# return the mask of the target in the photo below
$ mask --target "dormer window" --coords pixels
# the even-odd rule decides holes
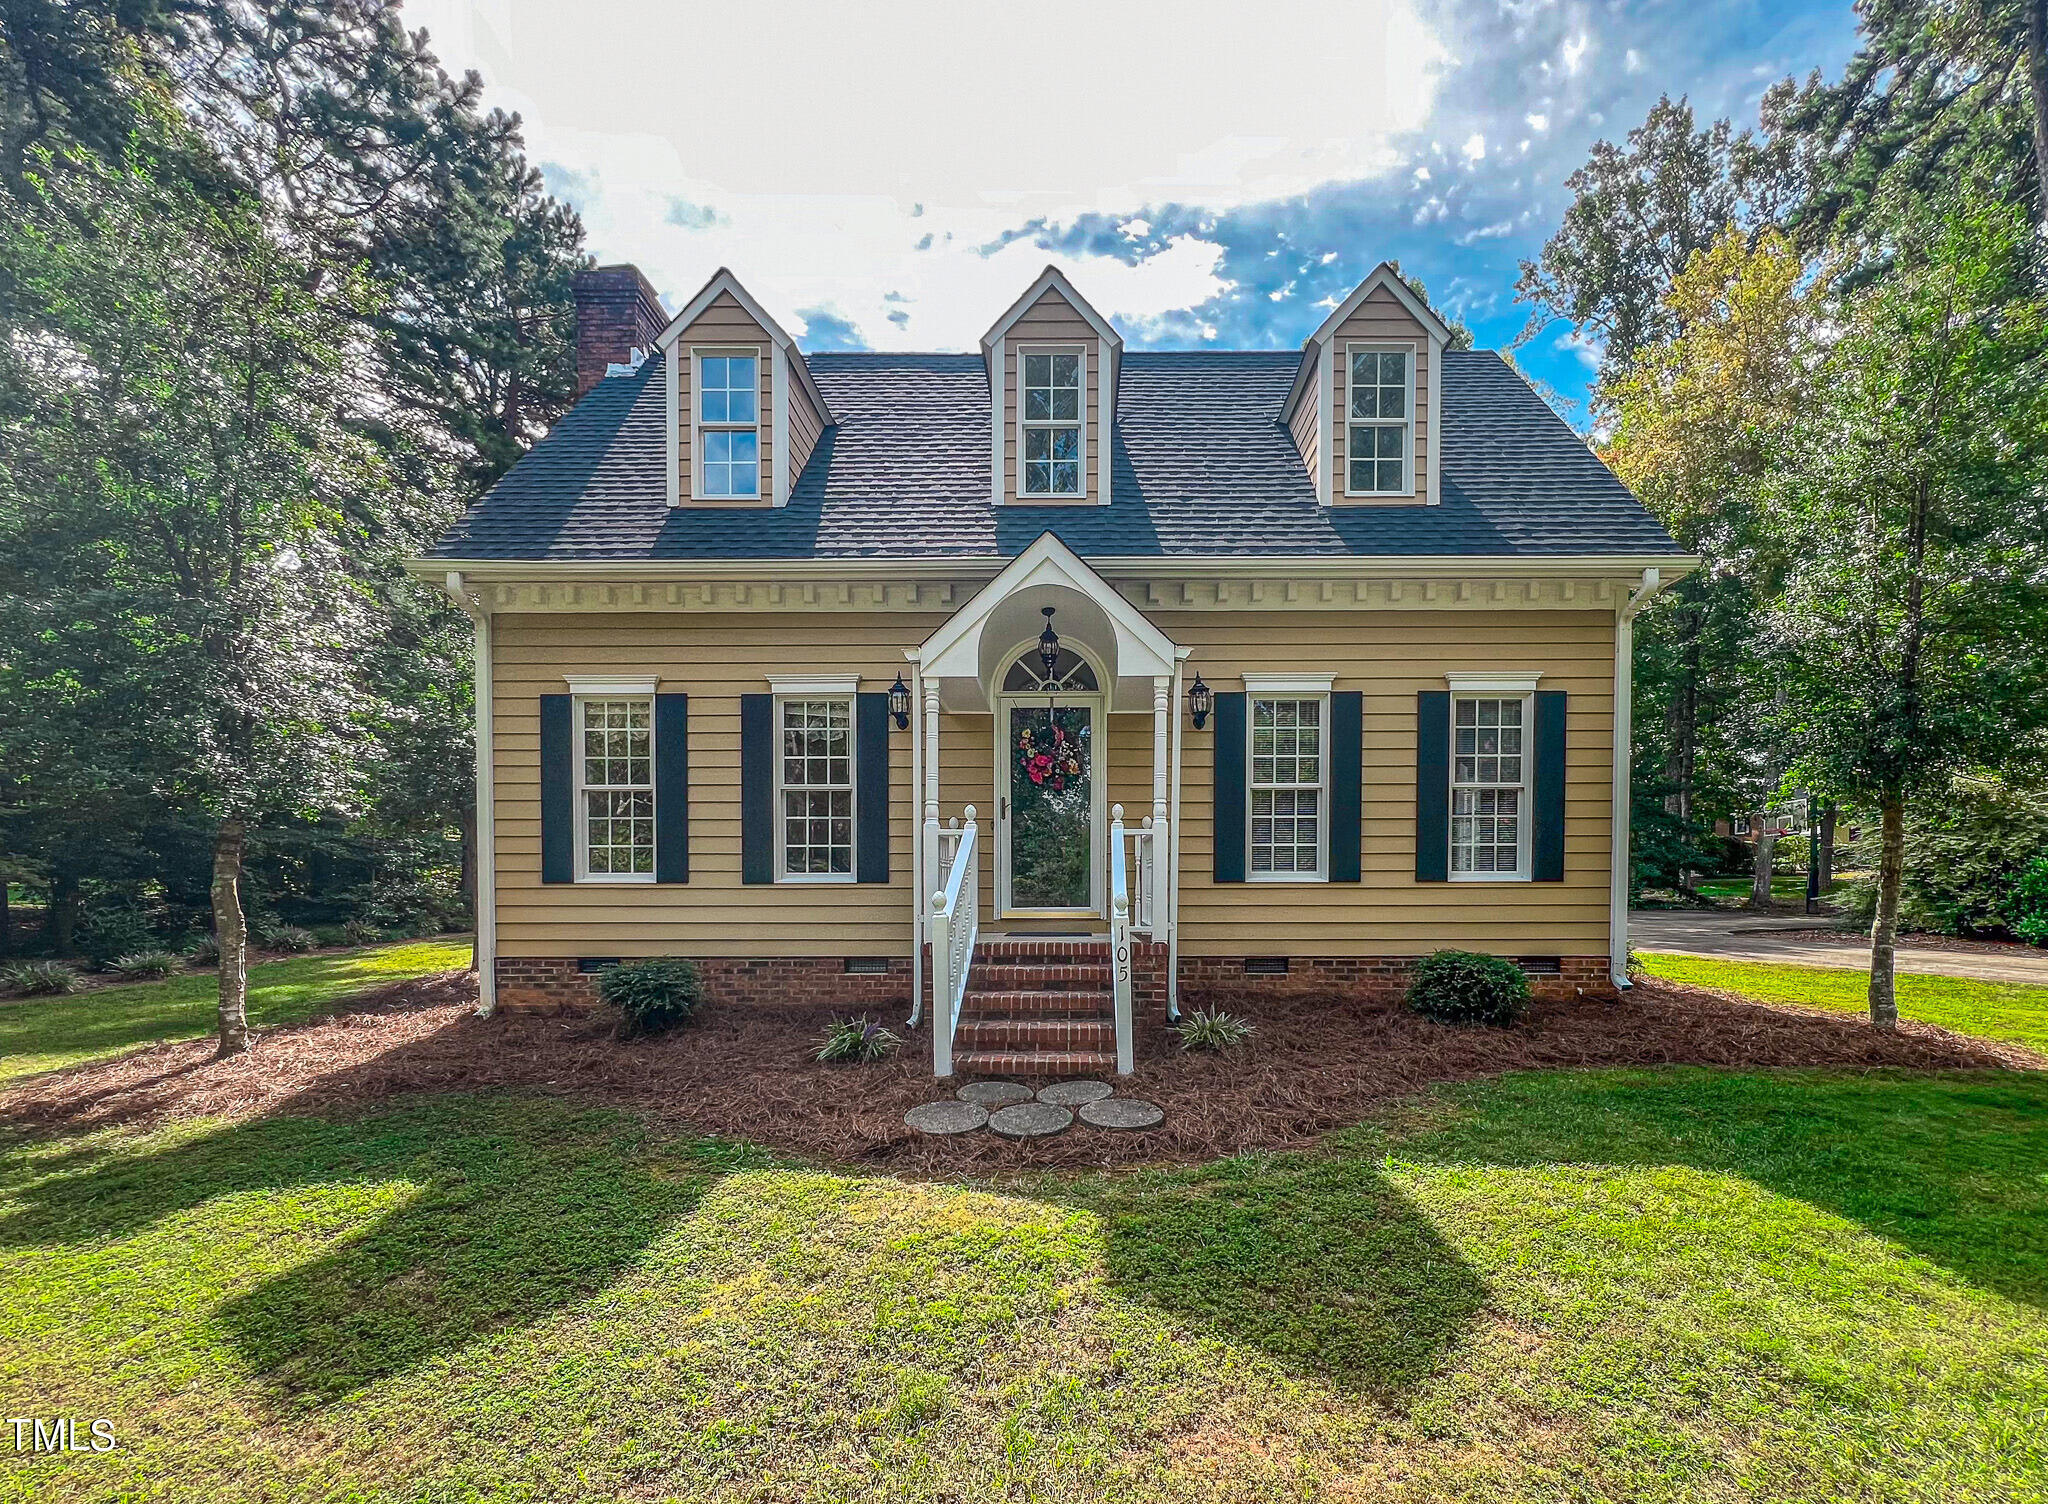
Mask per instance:
[[[697,423],[701,458],[700,496],[709,499],[754,499],[760,495],[758,355],[751,353],[709,353],[697,352]]]
[[[1410,476],[1414,405],[1412,348],[1354,345],[1349,347],[1349,410],[1346,491],[1348,495],[1408,495],[1414,490]]]
[[[1081,351],[1024,351],[1022,357],[1022,418],[1023,494],[1029,496],[1080,497],[1084,459],[1083,396],[1083,357]]]

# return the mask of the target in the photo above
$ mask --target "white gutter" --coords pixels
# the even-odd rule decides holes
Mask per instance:
[[[494,805],[493,772],[492,638],[490,613],[479,595],[470,592],[461,571],[448,571],[444,582],[447,592],[474,623],[473,681],[476,802],[475,823],[475,962],[478,978],[478,1016],[491,1017],[496,1007],[495,971],[496,949]]]
[[[1667,579],[1657,567],[1648,567],[1616,618],[1613,713],[1610,909],[1610,978],[1620,991],[1633,986],[1628,977],[1631,838],[1633,620],[1647,602],[1667,586]]]
[[[925,883],[923,868],[924,831],[922,813],[924,740],[922,668],[915,649],[905,653],[912,669],[911,693],[914,716],[912,728],[911,813],[911,893],[913,901],[913,991],[911,1011],[905,1028],[916,1029],[922,1017],[924,993]]]
[[[1180,869],[1182,834],[1181,794],[1184,747],[1182,688],[1185,662],[1192,652],[1191,648],[1183,646],[1175,649],[1172,701],[1170,707],[1172,730],[1170,821],[1167,859],[1167,996],[1169,1021],[1179,1020],[1178,995],[1178,906],[1181,880]]]

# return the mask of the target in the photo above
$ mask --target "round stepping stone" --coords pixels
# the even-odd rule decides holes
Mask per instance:
[[[1123,1130],[1141,1130],[1158,1126],[1164,1119],[1163,1110],[1155,1104],[1137,1099],[1111,1097],[1090,1102],[1081,1107],[1079,1114],[1081,1121],[1093,1127]]]
[[[1065,1107],[1035,1101],[1005,1107],[988,1116],[988,1125],[992,1131],[1007,1138],[1020,1139],[1056,1134],[1071,1126],[1075,1115]]]
[[[955,1100],[948,1100],[920,1105],[906,1113],[905,1123],[914,1129],[931,1134],[955,1134],[977,1130],[991,1121],[987,1109],[977,1103]]]
[[[1079,1079],[1054,1083],[1039,1090],[1036,1095],[1039,1102],[1062,1107],[1073,1108],[1109,1097],[1112,1093],[1112,1086],[1099,1080]]]
[[[1033,1100],[1033,1091],[1019,1082],[995,1080],[976,1082],[960,1088],[956,1094],[960,1100],[978,1104],[992,1111],[997,1109]]]

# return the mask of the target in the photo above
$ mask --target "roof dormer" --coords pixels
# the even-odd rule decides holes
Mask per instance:
[[[721,268],[669,323],[655,341],[666,361],[668,445],[668,499],[672,506],[785,506],[819,438],[833,419],[796,344],[727,270]]]
[[[1112,439],[1122,338],[1058,270],[1049,266],[981,340],[990,386],[992,422],[990,466],[991,497],[995,505],[1106,505],[1111,501]]]
[[[1301,365],[1282,413],[1323,505],[1434,505],[1440,500],[1438,443],[1442,355],[1451,331],[1388,263],[1382,262],[1329,316],[1304,345]]]

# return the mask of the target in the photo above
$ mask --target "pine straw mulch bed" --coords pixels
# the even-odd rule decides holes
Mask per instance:
[[[1737,1068],[2045,1069],[2048,1061],[2026,1050],[1909,1023],[1887,1038],[1857,1018],[1758,1003],[1713,991],[1646,980],[1620,1002],[1541,1003],[1512,1031],[1434,1026],[1396,1005],[1305,994],[1204,992],[1202,1003],[1226,1005],[1255,1022],[1252,1039],[1224,1056],[1181,1054],[1158,1023],[1141,1032],[1137,1076],[1120,1090],[1159,1103],[1167,1121],[1145,1134],[1075,1128],[1048,1139],[1012,1143],[984,1131],[945,1139],[917,1134],[901,1121],[909,1107],[952,1094],[930,1078],[927,1035],[920,1029],[894,1058],[875,1066],[821,1066],[808,1054],[834,1009],[813,1006],[708,1008],[694,1025],[662,1039],[618,1042],[608,1019],[586,1014],[474,1016],[474,977],[452,973],[365,993],[322,1020],[263,1031],[254,1054],[220,1063],[209,1040],[168,1041],[115,1059],[53,1073],[0,1095],[0,1122],[45,1131],[201,1117],[355,1113],[406,1092],[522,1088],[634,1109],[680,1128],[772,1146],[808,1158],[904,1171],[980,1173],[1206,1160],[1254,1149],[1297,1148],[1434,1084],[1524,1069],[1691,1065]]]

